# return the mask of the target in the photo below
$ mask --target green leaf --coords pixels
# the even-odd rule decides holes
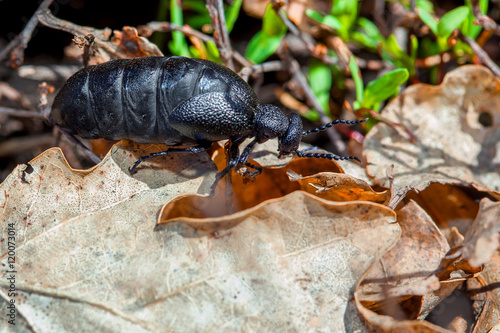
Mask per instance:
[[[466,19],[469,14],[469,8],[466,6],[462,6],[454,9],[446,13],[440,20],[437,27],[438,29],[438,35],[442,37],[448,38],[456,28],[458,28],[462,22]]]
[[[256,63],[260,63],[273,54],[278,48],[285,34],[287,29],[280,17],[273,9],[271,4],[269,4],[266,10],[266,12],[263,18],[263,25],[262,30],[257,33],[249,42],[245,54],[246,57]]]
[[[203,26],[211,23],[210,17],[207,9],[205,4],[197,0],[182,0],[182,8],[187,11],[189,11],[189,15],[186,15],[184,22],[194,29],[201,29]]]
[[[482,30],[482,26],[474,24],[475,18],[473,11],[471,0],[466,0],[466,4],[469,9],[469,13],[466,20],[463,23],[460,29],[463,34],[473,39],[477,38]],[[482,14],[486,14],[488,7],[488,0],[479,0],[479,4],[480,10]]]
[[[310,121],[319,121],[320,119],[320,117],[317,111],[313,109],[309,109],[306,113],[300,115],[303,117],[309,120]]]
[[[438,24],[434,17],[426,10],[422,8],[418,8],[418,14],[423,23],[429,27],[436,37],[437,35],[438,37]]]
[[[417,58],[418,48],[418,40],[416,36],[415,35],[411,35],[410,37],[411,53],[410,55],[413,66],[415,64]],[[409,73],[412,75],[413,75],[411,72]]]
[[[359,17],[356,28],[351,34],[351,39],[361,45],[369,48],[375,51],[380,43],[384,40],[384,38],[374,23],[367,19],[363,17]]]
[[[415,38],[412,39],[412,56],[409,56],[398,44],[395,36],[391,34],[382,44],[382,55],[383,59],[387,60],[393,63],[396,67],[409,69],[408,70],[411,76],[415,74],[415,69],[416,47],[418,45],[413,45],[416,40]]]
[[[349,31],[353,26],[356,21],[358,12],[358,0],[334,0],[332,6],[331,10],[331,14],[339,20],[345,31]]]
[[[286,27],[282,20],[272,7],[272,4],[269,4],[266,9],[263,19],[263,24],[262,29],[267,35],[272,36],[276,36],[283,35],[286,31]]]
[[[247,58],[255,63],[261,63],[275,52],[278,48],[284,36],[284,34],[276,36],[271,36],[267,34],[263,31],[259,31],[250,41],[247,46],[245,54]]]
[[[181,31],[172,31],[172,41],[168,45],[171,52],[176,55],[188,57],[190,56],[190,54],[186,39],[184,35]],[[183,12],[181,7],[177,0],[171,0],[170,2],[171,18],[171,22],[181,26],[183,25]]]
[[[409,74],[408,70],[403,68],[401,69],[397,69],[387,73],[377,79],[370,82],[367,86],[364,92],[363,100],[361,104],[362,107],[370,109],[375,109],[377,104],[397,94],[399,90],[399,86],[408,80]]]
[[[430,13],[434,13],[434,9],[433,4],[431,1],[427,0],[417,0],[416,3],[416,7],[419,8],[423,9],[429,12]]]
[[[314,10],[310,9],[306,9],[306,15],[312,19],[333,29],[336,31],[343,31],[345,30],[340,21],[335,17],[330,15],[326,15],[324,16],[322,15],[318,12]]]
[[[363,82],[359,68],[359,67],[356,62],[354,56],[351,55],[350,60],[348,66],[351,72],[351,75],[353,79],[355,84],[356,96],[356,101],[361,102],[363,98],[363,91],[364,89]]]
[[[308,81],[314,93],[321,105],[324,109],[327,114],[330,110],[329,106],[330,90],[332,86],[332,72],[330,67],[322,63],[316,59],[312,58],[309,64]]]
[[[227,10],[226,13],[226,25],[229,33],[230,32],[231,32],[238,17],[243,0],[234,0]]]
[[[220,54],[218,49],[214,41],[210,41],[206,43],[207,55],[208,60],[209,60],[222,64],[222,62],[220,58]]]

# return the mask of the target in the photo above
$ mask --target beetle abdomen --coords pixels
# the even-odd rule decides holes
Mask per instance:
[[[179,57],[144,57],[130,60],[125,59],[112,61],[80,70],[66,82],[56,97],[53,105],[51,117],[53,122],[68,132],[85,138],[130,139],[139,142],[153,142],[166,143],[171,145],[196,143],[191,138],[187,138],[169,125],[168,117],[179,104],[193,97],[209,92],[236,93],[250,109],[257,109],[259,102],[253,90],[236,74],[224,67],[208,61]]]

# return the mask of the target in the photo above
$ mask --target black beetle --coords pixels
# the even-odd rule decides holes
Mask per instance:
[[[304,153],[297,150],[303,135],[323,130],[338,123],[355,124],[366,120],[355,121],[337,120],[319,128],[309,131],[303,131],[302,122],[299,115],[292,113],[287,116],[275,105],[261,105],[257,96],[250,86],[232,70],[211,61],[181,57],[144,57],[140,58],[115,60],[82,69],[69,78],[55,98],[49,120],[64,131],[87,139],[103,138],[113,140],[128,139],[141,143],[161,143],[171,146],[183,146],[189,148],[174,148],[140,158],[129,171],[133,174],[140,163],[148,158],[182,152],[200,153],[206,150],[214,141],[231,140],[228,166],[217,174],[215,184],[232,169],[245,165],[253,167],[247,160],[255,144],[278,138],[280,156],[295,153],[300,157],[311,157],[341,160],[358,158],[351,156],[337,156],[332,154]],[[240,155],[238,147],[246,138],[254,138]]]

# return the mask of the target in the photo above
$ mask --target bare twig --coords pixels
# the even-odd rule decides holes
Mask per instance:
[[[205,42],[215,42],[213,37],[205,34],[194,29],[186,25],[182,26],[177,25],[169,22],[160,22],[154,21],[150,22],[143,26],[139,26],[138,29],[141,35],[145,36],[149,36],[152,32],[156,31],[161,32],[180,31],[184,34],[189,37],[191,36],[199,39]],[[251,66],[251,63],[247,60],[238,52],[233,50],[233,56],[235,60],[239,62],[242,66],[247,67]]]
[[[111,29],[102,29],[102,30],[89,27],[80,26],[68,21],[62,20],[52,15],[52,13],[48,10],[41,10],[37,16],[40,23],[46,26],[57,30],[61,30],[77,36],[85,36],[92,35],[95,37],[94,42],[97,48],[107,53],[111,58],[123,58],[125,59],[130,57],[130,55],[118,45],[116,45],[109,40],[111,33]],[[150,55],[161,56],[161,52],[154,44],[150,44]]]
[[[49,85],[45,82],[44,82],[40,84],[39,83],[38,90],[40,97],[39,105],[38,106],[41,113],[44,118],[48,121],[50,115],[51,109],[51,108],[48,103],[48,95],[54,92],[54,87],[50,85]]]
[[[88,148],[79,140],[71,134],[65,131],[58,126],[56,124],[55,127],[61,133],[62,133],[74,144],[90,159],[96,164],[101,162],[101,159],[94,153]]]
[[[214,30],[214,38],[223,62],[231,69],[234,70],[233,53],[228,33],[227,28],[222,0],[207,0],[207,4],[206,6],[208,10]]]
[[[450,61],[454,58],[453,53],[449,52],[445,52],[445,53],[435,55],[427,57],[428,58],[422,58],[416,59],[415,67],[419,68],[427,68],[435,66],[437,66],[442,63],[446,63]]]
[[[53,138],[52,134],[48,134],[34,135],[22,137],[16,137],[10,138],[0,143],[0,157],[4,158],[28,151],[32,151],[33,149],[40,148],[44,149],[51,146]]]
[[[41,11],[48,10],[48,7],[52,4],[53,0],[44,0],[40,5],[34,14],[30,19],[21,33],[13,40],[9,44],[0,54],[0,61],[4,60],[11,53],[11,66],[17,68],[23,64],[24,60],[24,51],[26,48],[34,30],[38,24],[38,15]]]
[[[277,12],[280,17],[289,30],[301,40],[305,45],[311,55],[326,64],[338,64],[338,60],[332,57],[325,53],[321,53],[317,52],[317,45],[313,38],[309,35],[301,31],[296,27],[294,23],[290,21],[286,15],[281,11],[278,10]]]
[[[484,29],[489,31],[493,31],[495,34],[500,35],[500,27],[494,20],[487,16],[482,14],[480,7],[479,0],[473,0],[471,1],[474,17],[475,15],[476,19],[474,23],[481,25]]]
[[[148,36],[154,32],[160,32],[181,31],[184,35],[189,36],[193,36],[198,38],[205,42],[210,42],[214,41],[214,38],[210,36],[196,30],[187,25],[181,26],[168,22],[162,22],[155,21],[145,24],[147,25],[139,26],[138,29],[139,33],[144,36]]]
[[[23,118],[40,119],[44,119],[43,115],[40,113],[36,111],[32,111],[16,109],[0,106],[0,114],[2,114],[10,116]]]
[[[54,81],[59,80],[61,81],[66,80],[78,70],[82,67],[81,66],[67,65],[56,65],[42,66],[28,65],[24,65],[18,68],[18,73],[19,77],[20,77],[32,80],[45,81]]]
[[[277,71],[285,70],[286,69],[282,61],[270,61],[261,64],[257,64],[252,66],[244,67],[240,70],[239,75],[246,81],[248,81],[248,77],[253,74],[258,73]]]
[[[478,44],[471,38],[467,36],[460,34],[460,38],[469,45],[474,52],[484,65],[485,65],[498,77],[500,77],[500,68]]]
[[[320,116],[320,121],[324,126],[332,120],[326,115],[324,110],[320,104],[301,70],[299,63],[289,55],[285,52],[280,52],[280,56],[283,60],[288,66],[290,72],[293,78],[301,88],[305,94],[306,98],[313,108],[317,111]],[[341,155],[347,155],[347,151],[346,146],[342,140],[338,132],[331,126],[326,132],[335,148],[337,153]]]

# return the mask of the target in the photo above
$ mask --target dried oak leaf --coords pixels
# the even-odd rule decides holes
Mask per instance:
[[[97,166],[89,170],[73,170],[68,164],[59,148],[51,148],[25,165],[19,165],[0,186],[0,215],[3,221],[16,224],[16,240],[19,245],[37,236],[71,218],[109,208],[120,203],[130,206],[126,214],[134,213],[141,215],[144,210],[158,211],[165,202],[184,191],[204,194],[208,193],[216,168],[206,155],[171,156],[147,161],[140,173],[131,178],[128,169],[140,156],[165,149],[163,145],[139,145],[125,141],[121,141],[113,147],[104,160]],[[151,206],[134,206],[135,199],[145,196],[149,197]],[[2,224],[2,234],[7,235],[6,224]],[[6,242],[0,244],[3,253],[5,253]]]
[[[111,42],[116,45],[126,54],[128,58],[150,56],[163,56],[163,55],[156,45],[152,43],[145,38],[139,36],[136,28],[127,26],[124,26],[122,31],[115,30],[112,37]]]
[[[189,238],[211,236],[212,239],[223,240],[231,250],[231,260],[244,263],[249,271],[263,275],[262,283],[268,291],[261,294],[255,290],[256,297],[269,302],[271,308],[284,310],[275,315],[279,318],[268,318],[266,312],[254,311],[271,323],[278,319],[292,324],[281,327],[273,326],[259,326],[260,328],[303,331],[310,329],[332,331],[343,331],[363,328],[353,307],[351,292],[361,274],[369,267],[365,253],[368,249],[372,249],[377,253],[368,255],[374,260],[396,241],[399,235],[399,226],[390,223],[394,218],[393,212],[382,205],[365,202],[352,202],[340,203],[323,200],[301,191],[296,191],[284,197],[266,201],[257,206],[234,214],[211,219],[181,216],[174,216],[164,211],[161,215],[159,223]],[[267,285],[276,283],[297,296],[285,296],[282,291],[274,292],[275,288]],[[261,263],[260,258],[272,258],[272,265],[268,262]],[[220,257],[229,256],[224,251],[218,250]],[[313,303],[299,301],[303,298],[313,300]],[[297,312],[293,309],[296,305],[302,309]],[[211,244],[205,246],[215,251]],[[379,221],[381,217],[385,221],[381,225]],[[267,301],[270,296],[275,301]],[[277,304],[278,299],[285,303]],[[289,312],[290,317],[282,315]],[[294,318],[301,318],[297,322]]]
[[[226,181],[220,181],[214,197],[199,196],[187,193],[174,199],[166,204],[159,220],[165,220],[173,216],[177,217],[206,218],[220,217],[232,214],[255,206],[265,201],[281,197],[298,190],[304,190],[322,198],[338,201],[346,201],[363,200],[381,203],[385,203],[390,195],[386,192],[377,193],[364,181],[342,173],[342,168],[355,163],[347,161],[340,163],[323,159],[295,158],[286,158],[278,161],[277,154],[271,151],[276,150],[276,142],[269,141],[257,146],[249,162],[257,166],[265,166],[260,174],[255,177],[231,172],[231,181],[230,192],[226,191]],[[287,172],[304,175],[304,177],[310,177],[311,182],[321,182],[325,177],[330,179],[330,182],[325,184],[329,189],[319,193],[312,187],[306,183],[290,181]],[[226,159],[223,149],[219,147],[212,152],[212,159],[221,171],[226,165]],[[333,179],[341,181],[337,187],[330,186]]]
[[[433,275],[449,249],[448,243],[427,213],[413,201],[410,201],[398,211],[398,221],[401,226],[402,234],[396,245],[392,248],[366,272],[361,283],[357,288],[355,294],[359,310],[372,328],[376,330],[408,330],[420,328],[426,330],[433,326],[428,323],[411,321],[418,317],[422,307],[423,296],[432,293],[440,288],[439,279]],[[391,320],[381,320],[387,316],[390,316]]]
[[[481,200],[479,212],[475,221],[466,233],[464,241],[464,246],[462,250],[462,255],[464,259],[467,259],[472,266],[479,266],[489,261],[491,257],[499,247],[500,243],[500,202],[493,202],[486,198]]]
[[[368,183],[347,174],[339,173],[328,173],[326,172],[318,173],[312,176],[303,177],[290,170],[288,174],[291,181],[295,181],[299,183],[302,190],[311,193],[316,193],[316,195],[325,199],[335,201],[342,201],[361,200],[375,202],[382,204],[387,204],[390,198],[390,193],[388,190],[381,192],[377,192],[370,187]]]
[[[138,156],[162,149],[159,145],[134,145],[121,141],[98,166],[88,171],[71,170],[57,148],[49,150],[26,165],[15,170],[0,187],[0,227],[6,236],[10,224],[16,232],[16,305],[19,323],[37,332],[89,331],[105,329],[110,332],[219,331],[249,330],[264,331],[318,330],[335,331],[365,329],[351,300],[354,286],[367,268],[397,240],[400,230],[392,210],[376,203],[362,202],[334,203],[299,191],[239,213],[239,223],[221,221],[214,233],[203,233],[195,220],[156,226],[154,222],[163,203],[182,191],[205,193],[213,182],[214,166],[205,154],[169,157],[149,160],[133,178],[128,175],[128,168]],[[0,294],[6,295],[9,285],[3,269],[0,278]],[[8,264],[7,243],[0,242],[3,266]],[[1,305],[5,306],[8,299],[4,295]]]
[[[367,173],[380,185],[389,188],[390,181],[385,172],[390,165],[394,165],[393,178],[394,196],[403,197],[411,188],[421,192],[432,183],[437,183],[467,186],[485,192],[500,200],[500,90],[499,79],[494,77],[489,70],[481,66],[469,65],[460,67],[446,75],[441,86],[433,86],[418,84],[408,88],[391,102],[383,111],[383,116],[391,121],[403,124],[416,137],[416,143],[412,144],[405,130],[399,126],[393,127],[383,123],[377,124],[368,134],[364,143],[364,152],[367,162]]]
[[[467,281],[467,290],[471,298],[474,302],[473,307],[476,320],[472,332],[500,332],[500,282],[500,252],[496,250],[490,261],[484,265],[484,271],[477,277]]]

